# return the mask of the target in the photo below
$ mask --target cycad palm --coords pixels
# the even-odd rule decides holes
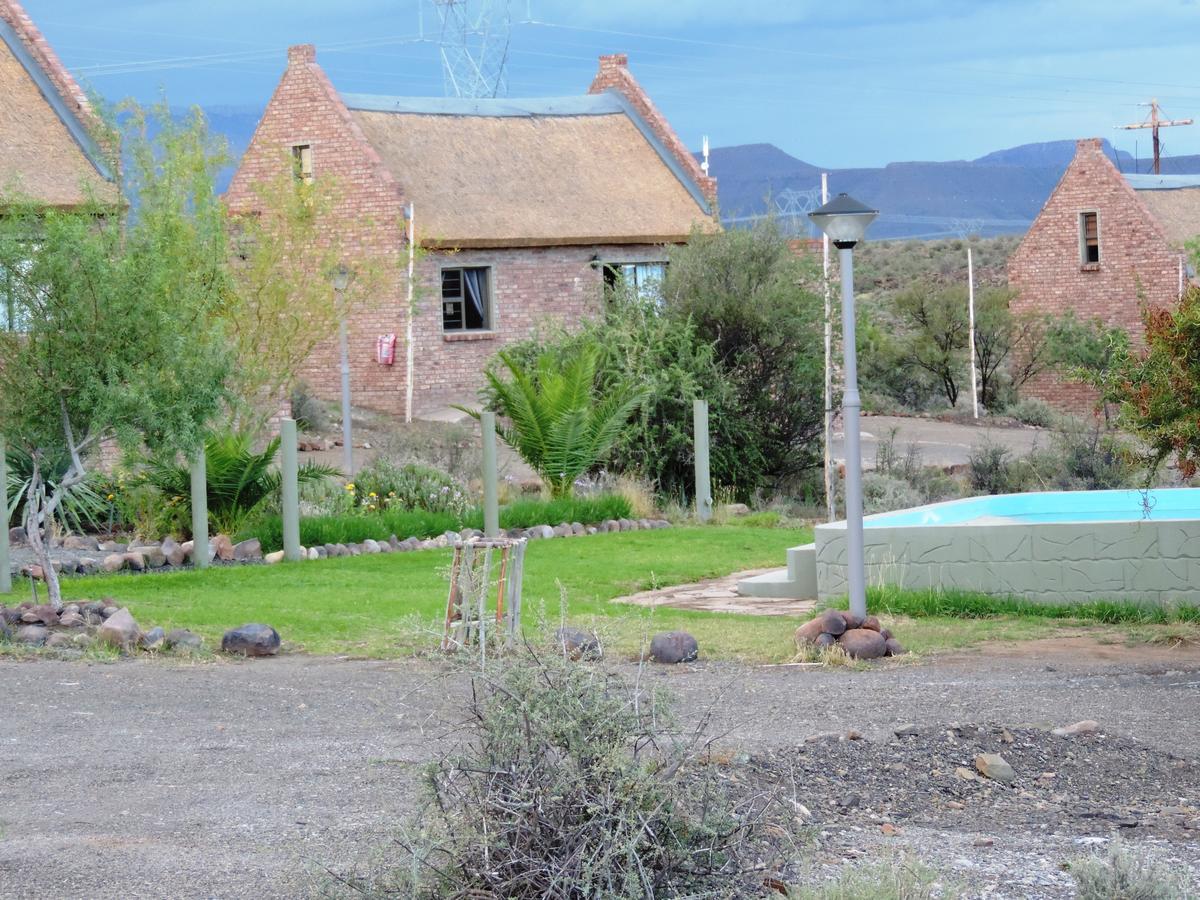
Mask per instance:
[[[511,355],[501,351],[499,358],[512,380],[504,380],[494,372],[487,373],[498,411],[511,424],[498,426],[498,434],[547,482],[553,498],[570,497],[576,478],[590,469],[612,448],[629,417],[643,399],[643,393],[631,390],[617,390],[601,400],[594,395],[598,353],[595,347],[587,347],[560,369],[558,357],[548,353],[541,354],[532,368],[526,369]]]

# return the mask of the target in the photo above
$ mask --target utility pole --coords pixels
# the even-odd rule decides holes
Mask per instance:
[[[1153,174],[1161,174],[1161,159],[1159,129],[1166,127],[1180,126],[1193,124],[1193,118],[1174,120],[1160,118],[1160,108],[1156,99],[1152,99],[1148,104],[1139,104],[1150,107],[1150,115],[1146,120],[1140,123],[1116,126],[1119,130],[1151,129],[1152,133],[1153,159]]]
[[[974,419],[979,419],[979,411],[977,389],[976,354],[975,343],[975,314],[974,291],[973,262],[972,248],[968,246],[967,251],[969,291],[968,299],[969,309],[969,349],[973,414]]]
[[[830,260],[830,237],[822,232],[822,256],[824,311],[824,470],[823,478],[828,522],[836,522],[836,503],[835,503],[831,444],[833,431],[832,387],[832,305],[829,280]],[[828,203],[828,173],[821,173],[821,205]]]

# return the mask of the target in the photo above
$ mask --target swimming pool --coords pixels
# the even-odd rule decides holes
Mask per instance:
[[[1200,603],[1200,489],[1048,492],[975,497],[866,517],[863,524],[868,585],[891,584],[908,588],[954,588],[1064,602],[1108,598],[1161,602],[1177,600]],[[817,591],[822,599],[846,593],[845,522],[817,526],[814,539]]]

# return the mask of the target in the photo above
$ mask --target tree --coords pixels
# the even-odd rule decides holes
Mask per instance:
[[[87,478],[90,455],[109,438],[128,448],[142,445],[160,452],[189,452],[200,443],[205,423],[221,408],[230,361],[221,320],[233,291],[227,267],[224,213],[214,191],[214,178],[225,157],[220,147],[210,138],[199,111],[176,123],[163,103],[149,112],[126,106],[122,125],[127,177],[117,207],[92,201],[73,211],[46,209],[10,197],[0,218],[0,259],[13,329],[0,334],[0,433],[33,460],[23,513],[28,539],[46,578],[50,603],[61,608],[61,590],[47,551],[53,519],[67,492]],[[64,475],[52,483],[47,480],[47,465],[63,455],[71,461]]]
[[[716,363],[726,372],[735,393],[734,415],[738,417],[742,433],[741,452],[761,458],[760,482],[786,480],[818,464],[824,412],[823,389],[823,302],[814,288],[819,276],[813,261],[798,258],[775,222],[768,221],[751,229],[735,229],[719,232],[693,232],[686,244],[672,249],[662,290],[665,315],[692,322],[697,340],[712,345]],[[757,483],[740,485],[745,494],[761,485]]]
[[[617,441],[622,427],[643,399],[644,391],[627,385],[597,396],[596,380],[599,352],[594,346],[584,345],[565,365],[554,351],[542,353],[532,367],[523,365],[517,358],[501,350],[498,359],[509,374],[507,381],[494,370],[485,372],[498,411],[510,424],[498,426],[498,433],[546,483],[554,500],[572,495],[575,480],[602,459]],[[480,414],[462,409],[477,418]]]
[[[1007,288],[984,288],[977,294],[975,310],[975,358],[979,381],[979,398],[986,409],[995,410],[1001,407],[1001,392],[1007,382],[1017,390],[1033,377],[1048,368],[1052,362],[1047,333],[1047,317],[1036,314],[1014,314],[1009,306],[1016,292]]]
[[[898,294],[894,301],[896,315],[907,332],[902,341],[901,354],[904,361],[927,372],[937,380],[951,407],[955,406],[960,392],[960,383],[965,361],[964,356],[968,335],[968,300],[966,288],[954,286],[942,288],[919,285]]]

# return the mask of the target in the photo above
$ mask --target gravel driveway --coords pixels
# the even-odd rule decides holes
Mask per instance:
[[[263,661],[184,664],[143,660],[106,664],[0,660],[4,710],[0,714],[0,898],[279,898],[305,895],[322,863],[340,869],[367,858],[411,806],[414,774],[447,735],[467,682],[432,663],[333,660],[296,656]],[[857,729],[870,741],[887,740],[899,724],[938,725],[975,722],[1060,724],[1090,718],[1150,753],[1174,755],[1190,768],[1200,761],[1200,653],[1159,651],[1142,664],[1096,662],[1073,652],[1061,658],[964,654],[920,664],[859,671],[702,664],[648,672],[678,695],[686,718],[712,708],[721,742],[752,754],[794,748],[816,733]],[[1097,839],[1065,833],[991,832],[992,847],[976,846],[975,826],[942,830],[926,821],[885,838],[866,815],[826,821],[813,863],[817,871],[906,848],[959,875],[968,875],[974,896],[1067,897],[1061,860]],[[1148,851],[1165,859],[1200,860],[1197,841],[1153,839]]]

